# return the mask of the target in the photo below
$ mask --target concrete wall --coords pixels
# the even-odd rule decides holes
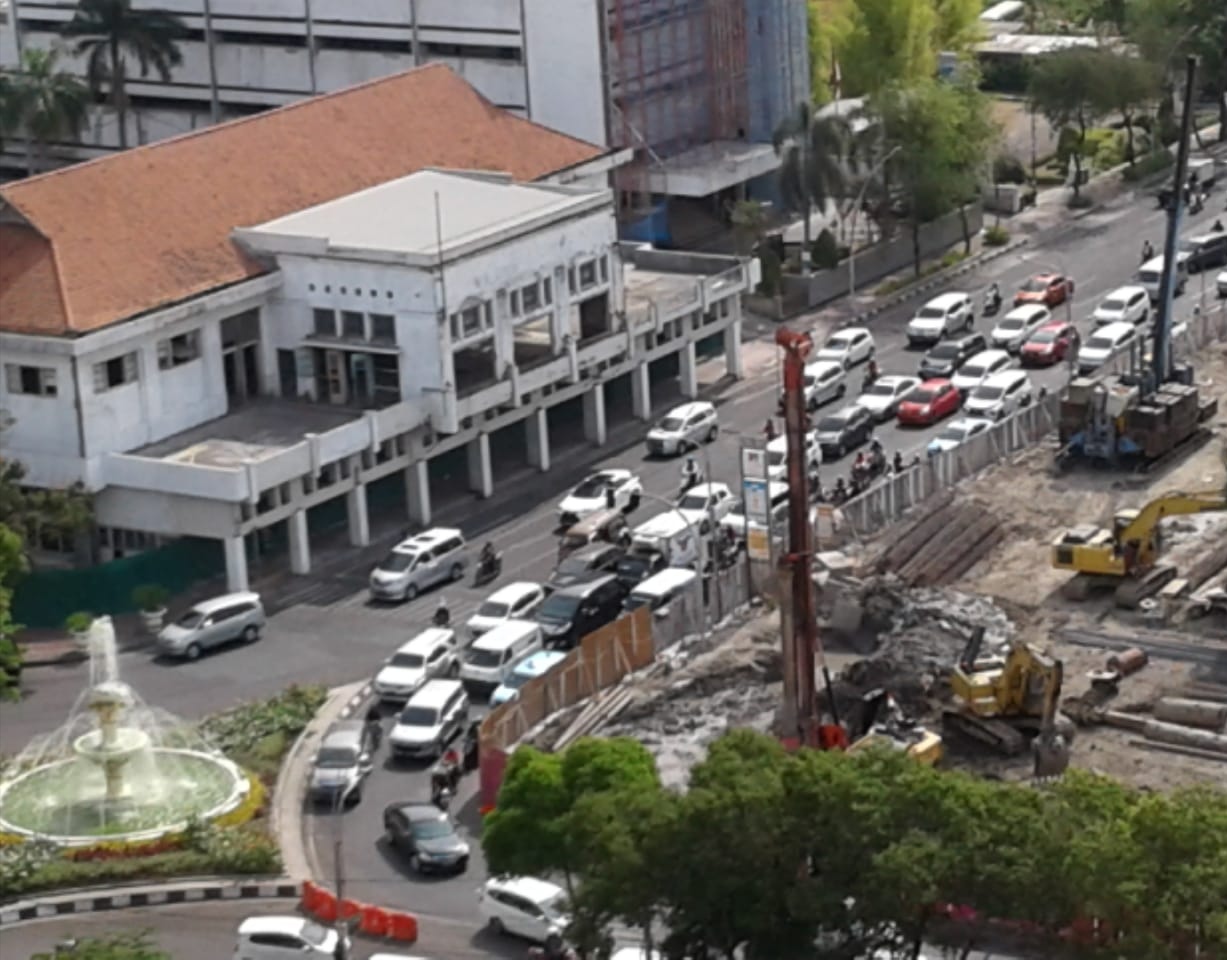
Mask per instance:
[[[807,8],[805,0],[746,0],[746,18],[749,121],[746,135],[751,141],[770,142],[780,123],[802,102],[809,98],[810,79]]]
[[[607,145],[606,93],[603,66],[601,4],[586,0],[523,0],[524,41],[527,51],[527,104],[529,115],[537,122],[595,144]]]

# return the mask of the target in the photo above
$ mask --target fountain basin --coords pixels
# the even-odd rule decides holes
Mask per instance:
[[[164,748],[146,749],[144,744],[123,756],[150,768],[134,782],[140,785],[119,803],[106,800],[105,770],[99,765],[101,754],[89,754],[45,764],[0,783],[0,831],[45,840],[63,846],[89,846],[104,840],[129,842],[151,840],[183,830],[191,819],[212,820],[240,806],[251,787],[248,778],[238,766],[220,755],[196,750]],[[86,733],[77,743],[92,736]]]

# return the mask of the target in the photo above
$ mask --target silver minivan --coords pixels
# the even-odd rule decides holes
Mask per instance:
[[[378,746],[372,728],[360,720],[345,720],[337,723],[326,733],[313,760],[308,785],[310,796],[317,801],[330,801],[338,805],[341,801],[357,803],[360,799],[362,784],[373,768],[373,755]]]
[[[265,612],[259,594],[252,592],[235,592],[197,603],[173,623],[164,627],[158,635],[156,643],[157,652],[164,655],[196,660],[204,650],[234,641],[253,642],[258,639],[266,622]]]
[[[369,589],[372,600],[412,600],[422,591],[443,582],[459,580],[463,576],[467,558],[465,541],[461,530],[448,528],[434,528],[398,543],[370,574]]]

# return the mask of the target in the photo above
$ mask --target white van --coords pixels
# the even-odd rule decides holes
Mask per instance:
[[[1077,358],[1079,373],[1084,376],[1103,366],[1118,355],[1132,349],[1138,338],[1137,329],[1132,323],[1123,321],[1104,325],[1094,330],[1086,341],[1082,343]]]
[[[660,514],[635,528],[632,532],[631,552],[648,553],[660,553],[669,566],[684,567],[693,567],[706,561],[705,538],[708,534],[710,525],[708,518],[697,518],[691,522],[672,509]]]
[[[697,595],[700,581],[697,573],[691,569],[669,568],[643,581],[634,588],[625,602],[626,610],[632,610],[645,606],[662,616],[667,614],[669,605],[673,600],[686,594]]]
[[[1140,267],[1137,276],[1140,285],[1145,288],[1152,302],[1157,302],[1159,298],[1161,281],[1165,258],[1161,255],[1151,259]],[[1183,294],[1187,283],[1188,275],[1185,262],[1178,257],[1175,272],[1175,295]]]
[[[540,623],[522,620],[507,620],[480,636],[468,649],[460,671],[460,678],[465,684],[489,688],[499,686],[510,677],[515,667],[527,657],[543,649],[544,639]]]

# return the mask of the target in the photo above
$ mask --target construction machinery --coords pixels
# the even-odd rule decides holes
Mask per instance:
[[[1050,561],[1054,568],[1074,571],[1076,575],[1061,588],[1066,599],[1083,600],[1095,589],[1113,588],[1117,605],[1129,608],[1136,607],[1141,600],[1160,589],[1177,575],[1175,567],[1158,562],[1162,544],[1161,521],[1167,517],[1227,510],[1227,490],[1196,492],[1171,492],[1158,497],[1139,509],[1123,509],[1115,514],[1111,529],[1106,529],[1087,524],[1066,531],[1053,542]]]
[[[944,744],[940,735],[920,725],[903,711],[890,693],[882,687],[871,691],[862,696],[860,717],[853,741],[846,751],[852,754],[875,747],[904,751],[911,758],[924,765],[934,766],[944,757]]]
[[[943,731],[974,739],[1009,757],[1023,753],[1030,739],[1042,734],[1041,746],[1037,750],[1037,767],[1040,750],[1044,751],[1045,769],[1052,770],[1068,762],[1068,743],[1074,727],[1056,714],[1063,680],[1063,663],[1029,644],[1016,639],[1005,657],[981,657],[985,630],[979,626],[973,632],[949,679],[955,706],[943,713]]]

